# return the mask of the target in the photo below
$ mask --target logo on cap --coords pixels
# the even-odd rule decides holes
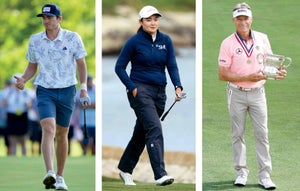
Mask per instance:
[[[44,7],[43,10],[43,12],[50,12],[51,11],[51,7]]]
[[[233,18],[240,16],[245,16],[252,17],[252,11],[249,9],[242,8],[238,9],[234,11],[233,12]]]

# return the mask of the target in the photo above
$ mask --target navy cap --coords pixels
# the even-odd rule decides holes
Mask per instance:
[[[47,4],[43,6],[42,9],[42,13],[38,14],[37,17],[42,17],[43,15],[52,16],[62,16],[61,10],[60,9],[57,5],[53,4]]]

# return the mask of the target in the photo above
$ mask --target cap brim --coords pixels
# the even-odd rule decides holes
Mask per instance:
[[[250,15],[246,14],[237,14],[233,17],[237,18],[235,17],[243,16],[252,17]]]
[[[58,16],[50,13],[41,13],[35,16],[40,17],[44,16],[42,15],[53,16]]]
[[[159,13],[149,13],[151,14],[144,15],[141,17],[140,18],[140,19],[144,18],[148,18],[152,16],[152,15],[156,15],[160,17],[161,17],[163,16]]]

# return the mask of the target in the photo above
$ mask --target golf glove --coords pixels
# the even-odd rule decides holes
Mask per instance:
[[[88,105],[91,105],[91,101],[89,97],[81,97],[83,98],[79,98],[81,99],[79,100],[82,106],[84,106],[86,102]]]

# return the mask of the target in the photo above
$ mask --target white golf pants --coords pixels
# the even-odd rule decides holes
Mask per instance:
[[[246,160],[246,147],[244,133],[245,135],[246,123],[246,119],[248,113],[252,123],[255,137],[256,153],[258,164],[259,171],[258,175],[260,179],[269,176],[272,170],[271,158],[269,152],[269,144],[268,135],[267,118],[268,120],[267,112],[267,108],[265,92],[264,87],[250,90],[248,91],[244,91],[228,86],[227,92],[228,96],[228,108],[230,116],[232,132],[233,156],[234,168],[238,171],[245,169],[247,169]]]

